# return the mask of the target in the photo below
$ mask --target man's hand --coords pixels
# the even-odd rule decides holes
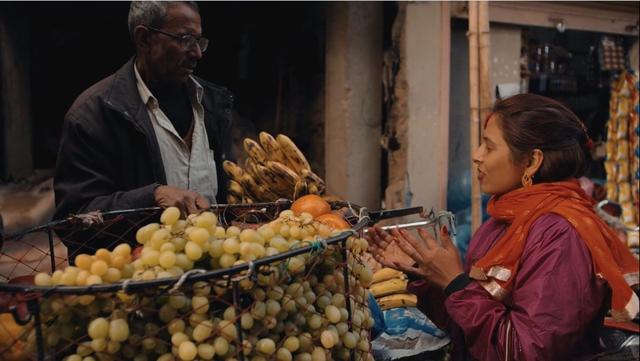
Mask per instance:
[[[203,197],[196,192],[166,185],[161,185],[155,189],[154,194],[155,200],[157,205],[163,208],[167,208],[173,206],[177,207],[181,212],[184,217],[198,212],[199,211],[208,209],[210,205],[206,198]]]

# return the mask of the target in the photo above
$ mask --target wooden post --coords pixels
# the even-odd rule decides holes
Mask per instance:
[[[489,11],[489,5],[488,1],[479,1],[478,6],[479,51],[479,58],[480,110],[480,122],[484,121],[491,111],[492,107],[492,93],[490,75],[490,34]],[[479,134],[481,140],[484,128],[484,124],[480,124]]]
[[[468,20],[469,28],[467,35],[469,42],[469,80],[470,102],[470,150],[472,154],[479,147],[480,133],[480,94],[479,89],[480,85],[479,74],[479,61],[478,34],[479,30],[478,23],[478,2],[474,1],[468,1],[469,16]],[[473,163],[473,155],[471,158],[471,185],[472,183],[471,198],[472,232],[475,232],[481,224],[482,212],[482,206],[480,189],[479,185],[477,168]]]
[[[451,11],[449,2],[440,2],[441,11],[440,22],[440,73],[439,86],[440,92],[439,96],[440,100],[439,111],[439,124],[441,148],[439,153],[445,155],[441,158],[439,184],[441,195],[438,207],[445,210],[447,203],[447,191],[449,168],[449,160],[448,153],[449,149],[450,115],[450,109],[449,109],[451,89],[450,83],[451,53]]]

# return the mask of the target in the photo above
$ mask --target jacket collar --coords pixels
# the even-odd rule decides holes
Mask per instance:
[[[117,71],[113,75],[113,81],[111,86],[104,98],[105,104],[121,114],[143,132],[150,138],[155,138],[155,133],[148,114],[146,105],[144,104],[137,88],[134,66],[135,55]],[[209,128],[214,125],[220,130],[230,126],[230,121],[226,120],[231,117],[231,108],[233,104],[233,96],[225,89],[211,84],[200,78],[194,76],[194,80],[202,86],[202,105],[205,111],[205,125]],[[217,113],[224,114],[222,117],[216,116]]]
[[[137,89],[133,65],[136,57],[133,57],[115,73],[112,85],[105,98],[105,103],[112,108],[122,114],[128,119],[132,121],[144,129],[151,125],[145,105],[141,99]]]
[[[134,67],[135,59],[135,55],[115,73],[112,85],[105,98],[105,103],[139,125],[145,127],[144,122],[149,124],[150,120],[147,113],[145,104],[140,97],[137,85]],[[206,91],[206,86],[202,87],[203,81],[197,77],[193,77],[196,94],[206,111],[213,113],[218,104],[214,104],[209,97],[203,95]],[[228,101],[229,103],[233,100],[229,97]]]
[[[134,61],[134,65],[133,65],[137,91],[141,98],[143,103],[149,105],[149,101],[151,101],[157,105],[158,101],[142,78],[138,70],[137,66]],[[192,103],[196,102],[201,105],[202,101],[203,93],[203,88],[193,76],[189,76],[188,80],[186,84],[187,93],[189,98]]]
[[[154,175],[158,182],[162,183],[166,183],[166,178],[160,155],[158,142],[145,105],[142,101],[137,88],[134,70],[134,65],[135,57],[132,57],[129,61],[120,68],[113,76],[113,81],[111,86],[104,98],[106,105],[120,114],[127,120],[131,122],[137,130],[144,134],[149,148]]]

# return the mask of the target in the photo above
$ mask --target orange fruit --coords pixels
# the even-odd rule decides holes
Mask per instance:
[[[295,215],[299,215],[305,212],[311,214],[315,218],[320,216],[331,212],[331,208],[328,202],[318,195],[310,194],[299,198],[292,204],[291,209]]]
[[[25,351],[25,343],[19,339],[24,337],[24,335],[28,330],[14,322],[12,313],[2,313],[0,316],[0,359],[8,361],[20,361],[29,359]]]
[[[335,213],[327,213],[315,218],[316,220],[329,226],[340,230],[347,229],[351,228],[350,224],[339,214]]]

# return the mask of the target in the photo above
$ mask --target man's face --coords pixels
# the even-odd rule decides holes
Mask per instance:
[[[149,82],[168,85],[183,84],[194,71],[198,62],[202,57],[201,49],[196,45],[188,49],[183,47],[178,39],[156,32],[150,31],[150,46],[148,50],[148,59],[147,63]],[[199,13],[186,4],[173,4],[168,6],[165,19],[159,30],[179,36],[189,34],[195,37],[202,37],[201,19]]]

